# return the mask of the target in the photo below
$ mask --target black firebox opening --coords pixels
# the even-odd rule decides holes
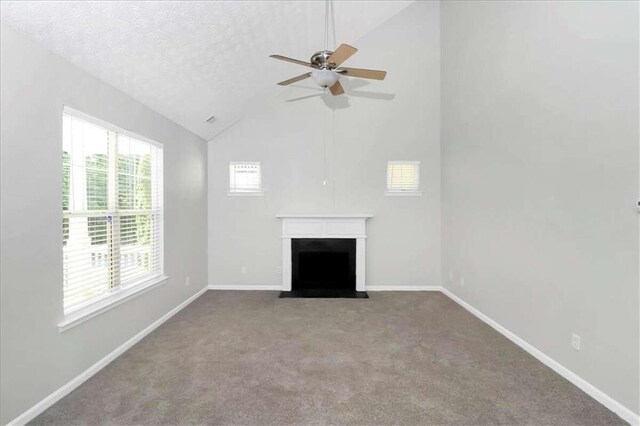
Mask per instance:
[[[362,298],[367,297],[366,292],[356,292],[356,239],[292,239],[292,292],[282,292],[281,297],[341,297]]]

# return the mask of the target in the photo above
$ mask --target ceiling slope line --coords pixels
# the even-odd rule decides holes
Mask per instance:
[[[208,143],[212,141],[236,125],[245,118],[245,116],[241,116],[230,124],[225,127],[218,132],[214,134],[211,138],[207,140],[207,144]]]

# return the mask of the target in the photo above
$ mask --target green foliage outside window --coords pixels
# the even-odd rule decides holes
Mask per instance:
[[[118,154],[118,208],[122,210],[151,210],[151,155],[128,155]],[[96,154],[85,157],[87,210],[108,210],[108,157],[104,154]],[[151,234],[152,218],[150,214],[138,214],[121,218],[121,232],[123,244],[139,244],[143,245],[151,243]],[[88,234],[93,245],[106,243],[108,223],[106,217],[88,217]],[[63,192],[62,197],[63,211],[69,210],[70,202],[71,161],[69,153],[63,152]],[[69,218],[63,218],[63,245],[68,241],[69,233]]]

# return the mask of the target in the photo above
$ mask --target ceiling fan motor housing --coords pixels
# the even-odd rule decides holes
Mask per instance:
[[[323,50],[313,54],[310,59],[311,64],[321,69],[332,69],[336,67],[336,64],[328,62],[328,58],[335,52],[327,50]]]

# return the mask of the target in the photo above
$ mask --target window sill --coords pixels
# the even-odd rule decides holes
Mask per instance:
[[[263,196],[264,194],[264,192],[260,191],[262,192],[228,192],[227,195],[230,196]]]
[[[395,191],[386,191],[385,194],[387,196],[422,196],[422,192],[420,191],[408,192],[410,191],[405,192]]]
[[[88,305],[73,311],[66,315],[62,321],[57,325],[60,333],[64,332],[90,319],[110,310],[115,307],[147,291],[164,284],[168,278],[167,276],[155,277],[134,286],[130,286],[122,289]]]

